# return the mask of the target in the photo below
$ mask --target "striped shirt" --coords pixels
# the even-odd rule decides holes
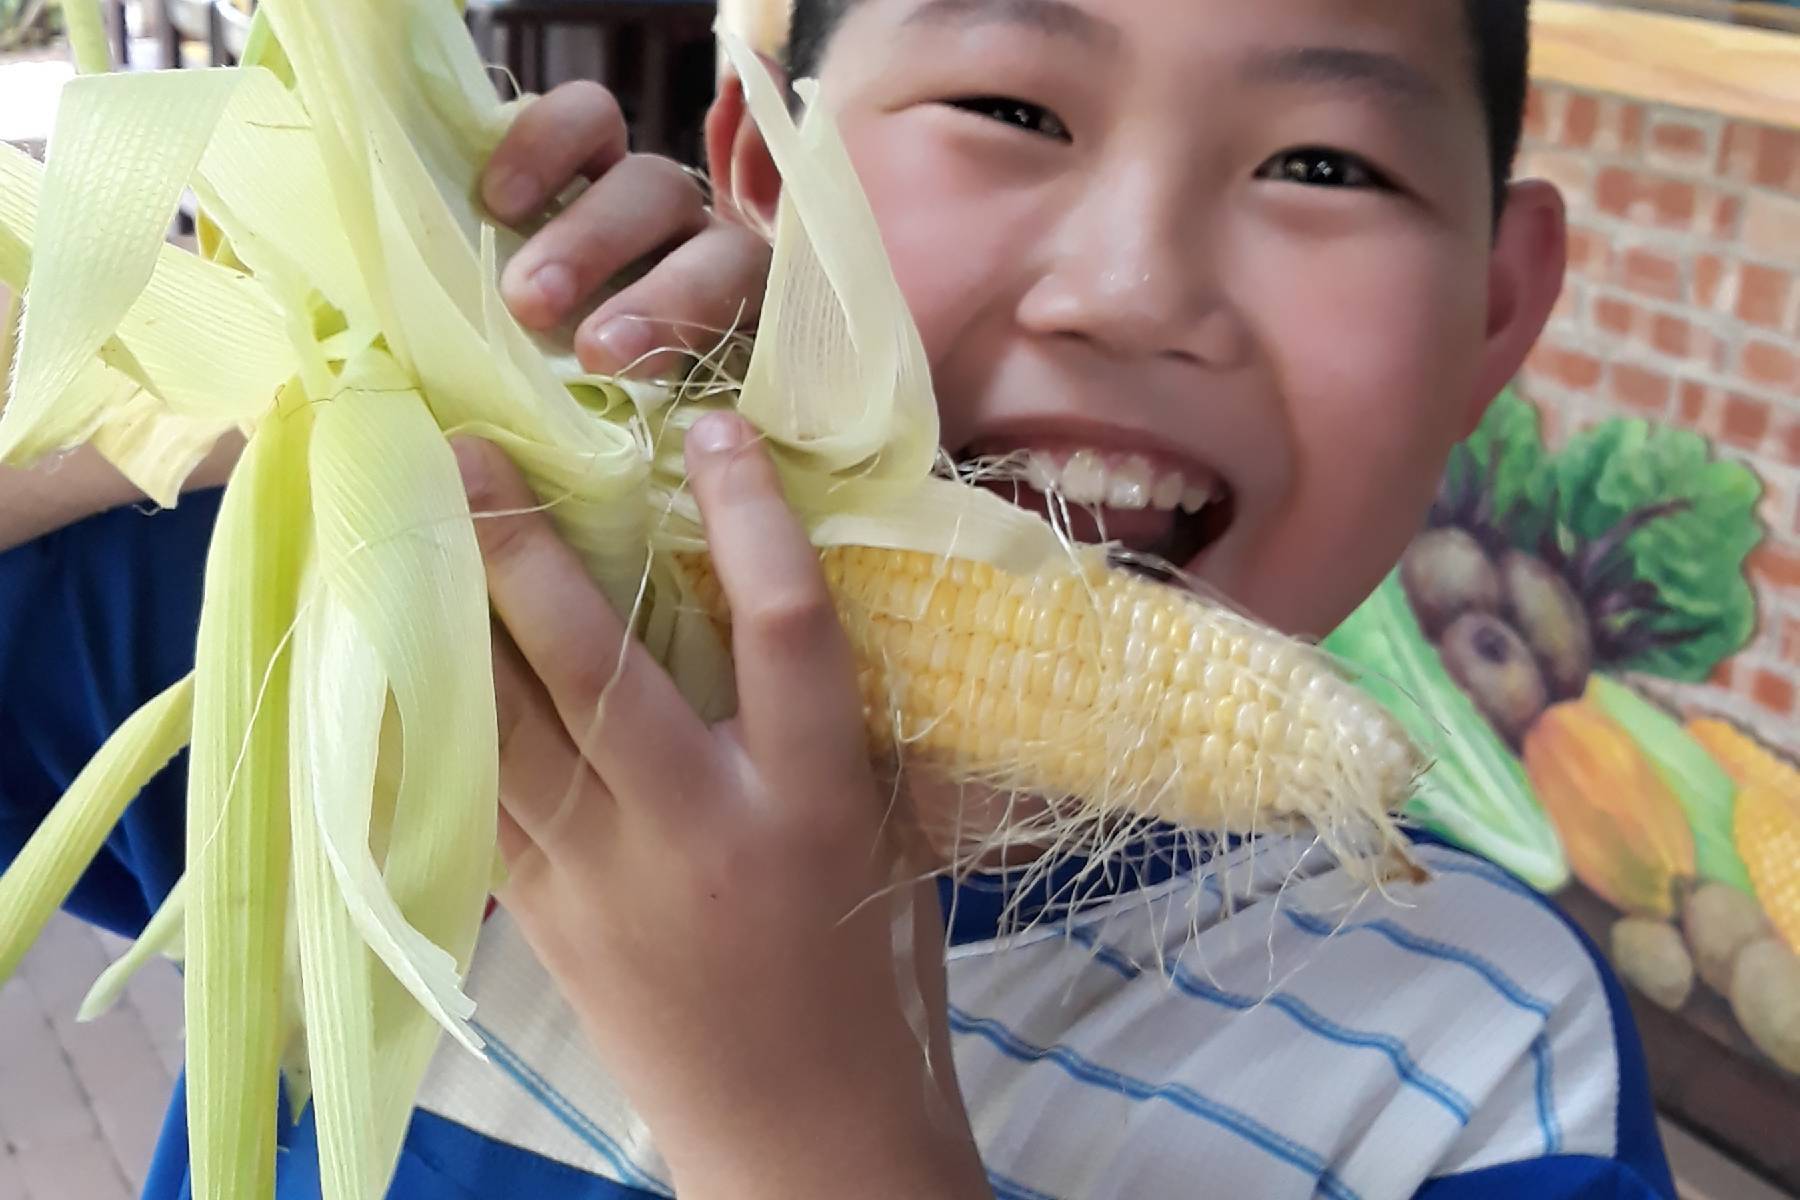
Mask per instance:
[[[1109,879],[1015,933],[1000,930],[1006,880],[945,886],[950,1014],[957,1071],[995,1195],[1002,1200],[1101,1200],[1174,1196],[1434,1200],[1672,1197],[1639,1046],[1619,985],[1589,943],[1543,898],[1489,863],[1439,844],[1420,847],[1433,880],[1369,894],[1302,841],[1234,851],[1199,870]],[[200,571],[217,497],[203,494],[156,518],[109,513],[0,557],[0,863],[8,861],[93,750],[132,709],[191,667]],[[446,1040],[428,1072],[391,1190],[393,1200],[522,1197],[569,1200],[673,1195],[653,1139],[586,1045],[574,1017],[503,909],[485,924],[468,983],[489,1053],[483,1061]],[[71,910],[125,934],[135,933],[180,872],[182,778],[177,767],[146,789],[70,901]],[[151,1200],[188,1197],[184,1098],[179,1085],[144,1193]],[[283,1127],[277,1194],[285,1200],[320,1195],[312,1117]]]

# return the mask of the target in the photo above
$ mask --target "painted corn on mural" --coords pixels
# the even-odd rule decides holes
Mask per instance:
[[[1777,743],[1708,708],[1697,687],[1751,640],[1759,617],[1745,561],[1764,536],[1756,514],[1763,487],[1749,468],[1721,457],[1701,435],[1632,419],[1602,421],[1549,450],[1534,407],[1509,391],[1452,458],[1430,519],[1388,581],[1326,644],[1377,672],[1370,687],[1389,698],[1425,698],[1446,726],[1415,731],[1440,761],[1412,802],[1422,824],[1500,863],[1535,887],[1565,900],[1631,986],[1657,1006],[1686,1016],[1774,1071],[1800,1081],[1800,773],[1794,766],[1800,731],[1776,728]]]

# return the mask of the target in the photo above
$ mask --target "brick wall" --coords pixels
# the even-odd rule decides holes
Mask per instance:
[[[1800,716],[1800,132],[1749,124],[1713,114],[1638,103],[1551,85],[1538,85],[1531,97],[1521,171],[1555,182],[1568,200],[1571,230],[1569,282],[1545,336],[1530,359],[1520,385],[1543,412],[1551,445],[1608,415],[1639,415],[1693,429],[1713,439],[1721,454],[1751,466],[1765,485],[1762,515],[1768,538],[1750,562],[1762,626],[1755,641],[1688,699],[1748,722],[1777,745],[1800,751],[1795,722]]]

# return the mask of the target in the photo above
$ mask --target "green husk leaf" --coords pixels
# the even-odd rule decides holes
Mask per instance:
[[[209,552],[196,652],[193,743],[189,774],[187,849],[188,906],[185,990],[190,1161],[197,1200],[268,1196],[273,1186],[278,1065],[287,1033],[282,1010],[290,865],[288,758],[289,631],[297,614],[299,575],[309,551],[307,452],[314,410],[298,403],[257,428],[224,494]]]
[[[188,742],[194,691],[191,675],[172,685],[129,717],[89,761],[0,878],[0,982],[9,978],[58,907],[65,901],[132,800]]]

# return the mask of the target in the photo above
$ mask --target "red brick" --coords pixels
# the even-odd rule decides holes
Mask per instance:
[[[1729,310],[1731,297],[1736,294],[1737,264],[1726,260],[1715,254],[1708,253],[1697,256],[1695,263],[1692,303],[1702,308],[1717,311]]]
[[[1684,426],[1709,432],[1712,426],[1711,414],[1717,409],[1718,391],[1694,380],[1681,380],[1678,389],[1677,419]]]
[[[1800,175],[1800,131],[1765,127],[1760,132],[1760,145],[1756,157],[1752,182],[1760,186],[1777,189],[1794,188]]]
[[[1595,325],[1604,332],[1621,337],[1630,336],[1635,326],[1635,320],[1639,309],[1634,305],[1615,296],[1603,295],[1596,298],[1593,307],[1593,317]]]
[[[1610,246],[1605,237],[1593,229],[1573,224],[1568,228],[1567,257],[1568,265],[1574,273],[1598,276],[1603,275],[1610,265],[1611,253]]]
[[[1706,682],[1711,685],[1728,691],[1734,690],[1735,680],[1735,660],[1727,659],[1717,664]]]
[[[1800,267],[1800,196],[1791,197],[1765,192],[1752,192],[1746,202],[1740,237],[1742,246],[1750,255],[1780,264]]]
[[[1659,313],[1652,316],[1650,335],[1651,345],[1660,353],[1673,357],[1687,357],[1694,341],[1693,328],[1689,322],[1673,315]]]
[[[1740,269],[1739,290],[1735,312],[1736,316],[1747,323],[1771,329],[1782,328],[1790,291],[1795,279],[1794,274],[1774,268],[1755,264],[1746,264]]]
[[[1549,121],[1549,113],[1543,86],[1533,84],[1528,90],[1524,119],[1523,136],[1528,141],[1545,139],[1548,135]]]
[[[1683,294],[1682,266],[1679,260],[1663,252],[1640,247],[1625,251],[1620,259],[1619,279],[1629,290],[1658,299],[1679,300]]]
[[[1663,117],[1654,121],[1649,130],[1648,156],[1652,162],[1678,169],[1701,169],[1706,167],[1711,135],[1706,127],[1674,118]]]
[[[1574,94],[1569,97],[1564,112],[1557,143],[1568,148],[1585,150],[1592,146],[1599,126],[1600,116],[1600,102],[1594,95]]]
[[[1615,166],[1601,169],[1594,179],[1595,202],[1603,213],[1644,225],[1667,229],[1688,230],[1694,227],[1700,201],[1699,192],[1693,183]]]
[[[1593,140],[1594,148],[1599,151],[1627,156],[1636,155],[1641,151],[1646,123],[1645,105],[1608,98],[1602,103],[1598,129]]]
[[[1800,418],[1790,418],[1781,445],[1780,452],[1788,465],[1800,467]]]
[[[1729,180],[1779,190],[1800,190],[1800,131],[1735,122],[1727,127],[1718,161],[1718,174]]]
[[[1719,435],[1723,440],[1747,449],[1757,449],[1768,433],[1771,421],[1770,407],[1765,401],[1736,393],[1725,397]]]
[[[1794,710],[1797,689],[1792,681],[1767,669],[1760,669],[1755,672],[1751,685],[1751,696],[1761,706],[1778,715],[1786,715]]]
[[[1666,413],[1673,386],[1672,380],[1665,374],[1629,364],[1613,363],[1609,370],[1609,391],[1613,400],[1620,405],[1643,415],[1662,416]]]
[[[1784,389],[1800,384],[1800,356],[1787,346],[1772,341],[1752,340],[1743,345],[1740,362],[1741,372],[1744,378],[1754,383]]]
[[[1698,232],[1710,238],[1728,241],[1736,238],[1741,227],[1745,201],[1738,195],[1709,193],[1705,201],[1705,211],[1698,225]]]
[[[1751,576],[1766,586],[1780,590],[1800,589],[1800,551],[1782,546],[1766,539],[1749,556],[1747,562]]]
[[[1595,357],[1543,341],[1533,351],[1530,358],[1530,367],[1561,386],[1580,391],[1591,390],[1601,381],[1603,370],[1602,363]]]
[[[1800,617],[1785,617],[1782,624],[1781,649],[1783,660],[1789,663],[1800,663]]]

